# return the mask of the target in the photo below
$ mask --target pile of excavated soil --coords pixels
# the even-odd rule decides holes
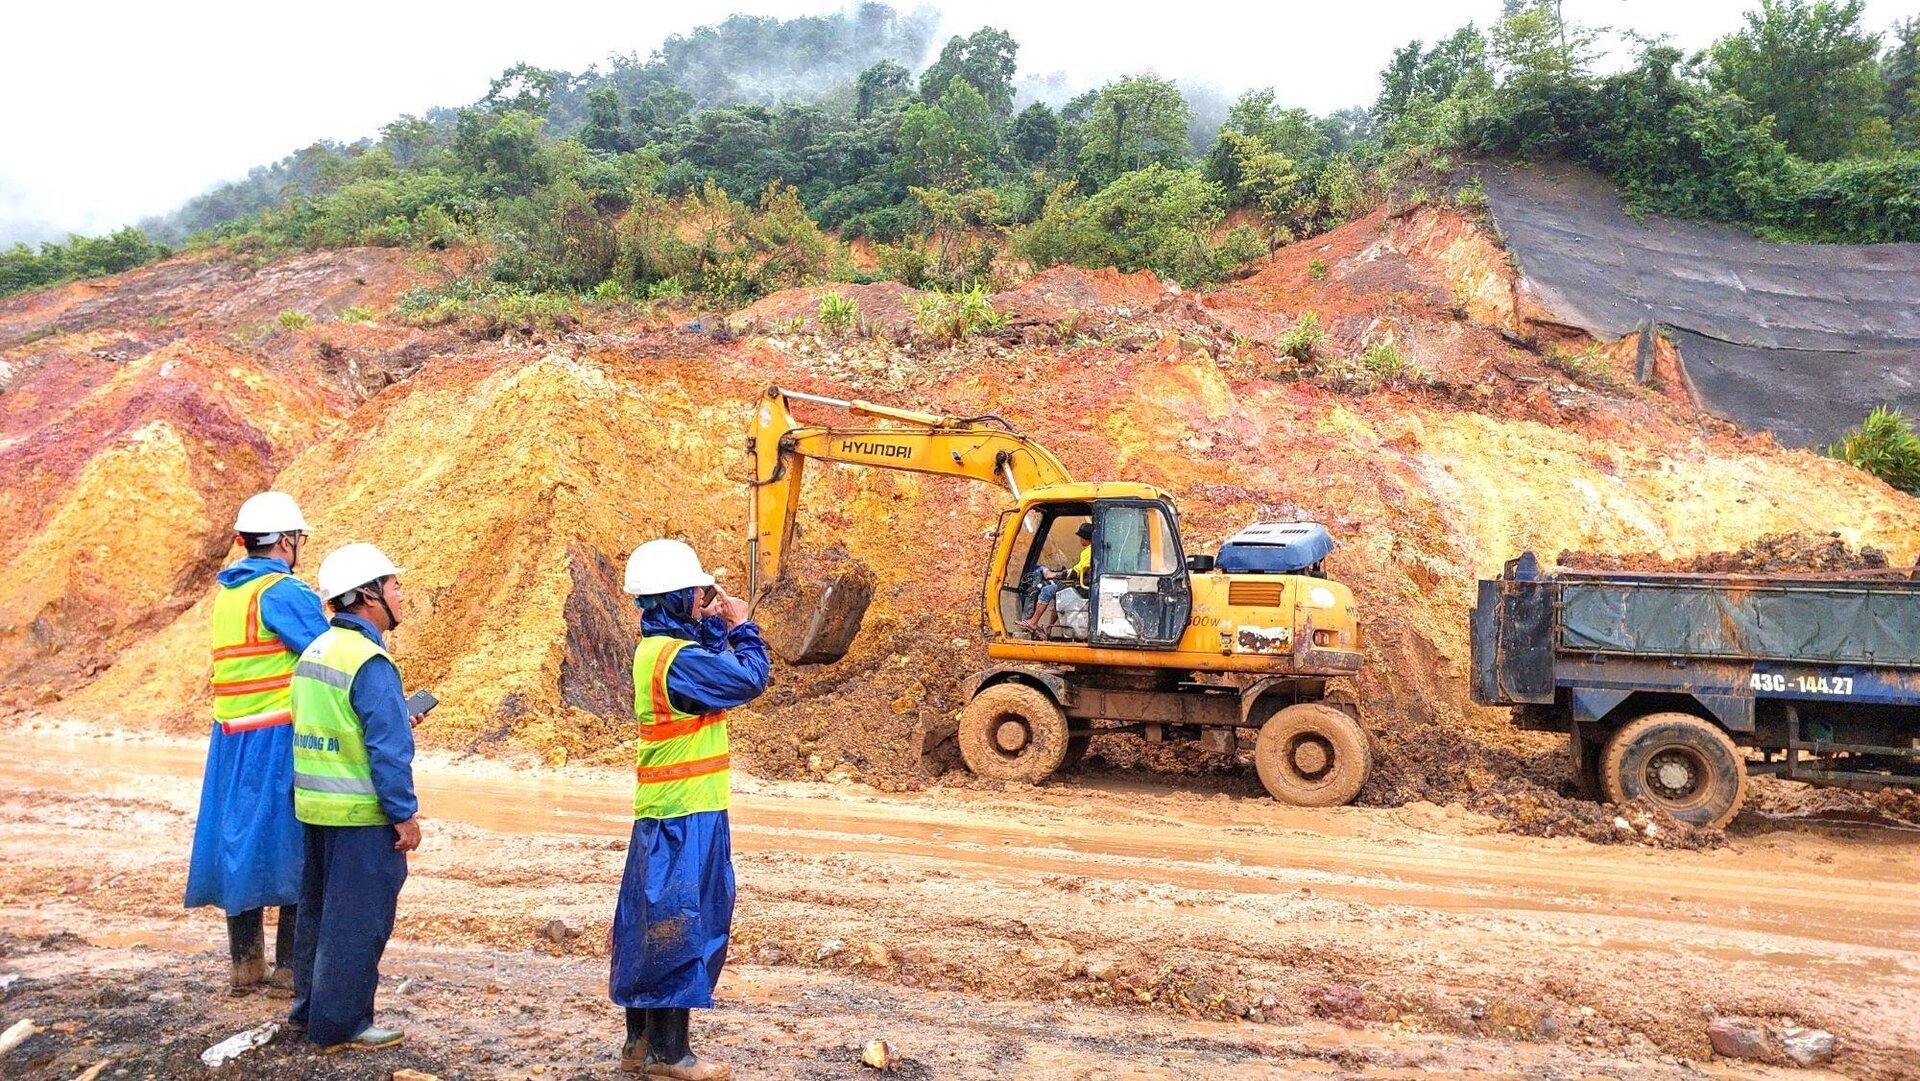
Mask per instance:
[[[951,348],[813,337],[781,322],[816,316],[820,290],[787,291],[740,314],[780,333],[731,341],[640,326],[599,310],[578,337],[537,349],[447,337],[402,380],[379,389],[316,365],[322,338],[371,358],[406,346],[404,336],[328,323],[206,363],[160,350],[122,367],[98,356],[44,355],[14,380],[0,475],[14,534],[0,534],[0,556],[33,583],[8,609],[73,613],[63,650],[91,661],[44,678],[51,712],[188,731],[205,726],[206,600],[233,504],[268,481],[297,495],[314,523],[313,562],[342,542],[374,540],[404,565],[408,614],[393,643],[409,685],[431,687],[445,703],[419,731],[428,745],[492,754],[617,761],[630,754],[633,608],[619,592],[617,567],[636,543],[663,534],[691,541],[734,589],[744,577],[748,412],[767,384],[961,415],[997,413],[1053,450],[1079,478],[1151,482],[1178,498],[1188,549],[1205,552],[1249,522],[1305,516],[1326,524],[1342,545],[1328,565],[1357,595],[1367,667],[1347,688],[1382,750],[1369,803],[1427,799],[1491,808],[1514,828],[1596,835],[1613,814],[1556,802],[1556,745],[1467,700],[1468,618],[1476,581],[1522,551],[1663,552],[1678,560],[1738,549],[1756,536],[1838,528],[1848,546],[1879,545],[1896,565],[1916,556],[1920,503],[1839,462],[1702,427],[1683,405],[1655,393],[1583,389],[1510,340],[1528,327],[1509,305],[1512,274],[1491,241],[1448,209],[1374,216],[1276,255],[1261,272],[1216,292],[1188,293],[1053,345],[973,340]],[[986,663],[978,622],[983,573],[1006,492],[961,480],[843,467],[809,469],[798,521],[802,547],[840,546],[874,573],[874,598],[850,653],[834,665],[778,669],[773,690],[735,718],[743,766],[766,777],[857,777],[889,788],[921,785],[955,767],[949,735],[966,677]],[[1248,362],[1307,309],[1320,310],[1335,355],[1390,329],[1435,376],[1430,386],[1365,393]],[[1123,301],[1150,284],[1139,276],[1074,273],[1031,291]],[[1135,755],[1134,766],[1245,778],[1175,747]],[[98,401],[160,401],[184,377],[200,389],[172,410],[101,408]],[[903,308],[907,291],[880,285],[836,287]],[[38,632],[15,616],[0,645],[23,652]],[[165,557],[126,558],[108,537],[125,535]],[[250,312],[286,302],[272,291],[229,306]],[[104,631],[80,617],[103,603],[115,614]],[[1108,768],[1127,756],[1114,741],[1094,753]],[[312,405],[273,405],[296,385]],[[146,279],[94,283],[102,297]],[[351,415],[332,419],[334,387]],[[273,379],[241,376],[270,361]]]
[[[1145,315],[1174,292],[1149,270],[1125,273],[1111,267],[1095,270],[1060,265],[1043,271],[1018,286],[989,296],[993,308],[1008,315],[1013,324],[1053,324],[1079,320],[1089,315],[1124,318],[1135,315]]]
[[[0,416],[0,612],[0,673],[9,705],[44,704],[107,666],[120,651],[161,627],[185,606],[228,554],[233,516],[243,498],[267,486],[300,449],[337,424],[344,402],[315,381],[279,378],[246,354],[212,343],[179,341],[123,363],[92,356],[48,357],[17,375]]]
[[[834,294],[856,306],[854,330],[870,334],[898,335],[910,331],[918,322],[916,302],[929,294],[893,281],[882,281],[865,284],[836,283],[829,285],[791,288],[774,293],[728,317],[727,324],[739,330],[778,333],[798,331],[818,332],[823,329],[819,320],[822,298]]]
[[[1797,531],[1764,535],[1731,551],[1715,551],[1678,559],[1655,552],[1616,554],[1564,551],[1556,558],[1559,566],[1571,569],[1710,574],[1857,574],[1868,571],[1870,576],[1905,578],[1907,572],[1891,570],[1886,552],[1867,544],[1855,550],[1840,532]]]

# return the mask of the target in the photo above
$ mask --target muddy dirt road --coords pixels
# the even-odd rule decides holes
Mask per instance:
[[[752,1077],[856,1077],[861,1042],[884,1037],[900,1047],[903,1077],[1809,1077],[1814,1073],[1712,1059],[1703,1032],[1714,1015],[1798,1020],[1836,1033],[1840,1076],[1920,1077],[1920,836],[1888,829],[1742,818],[1726,846],[1707,852],[1656,851],[1495,834],[1485,819],[1432,806],[1316,813],[1114,777],[1071,777],[1045,788],[879,795],[860,788],[740,782],[733,819],[741,898],[722,1009],[700,1018],[710,1046]],[[105,1057],[129,1076],[197,1076],[199,1052],[226,1035],[279,1015],[283,1002],[224,994],[223,935],[216,915],[179,909],[202,751],[197,744],[40,725],[10,728],[0,740],[0,1026],[30,1016],[44,1030],[0,1060],[5,1076],[70,1078]],[[279,1043],[251,1054],[249,1076],[381,1077],[402,1065],[463,1077],[612,1077],[619,1025],[604,997],[604,940],[627,837],[627,786],[617,770],[529,770],[428,756],[418,769],[428,840],[414,859],[382,991],[382,1011],[410,1029],[409,1046],[380,1059],[323,1059]]]

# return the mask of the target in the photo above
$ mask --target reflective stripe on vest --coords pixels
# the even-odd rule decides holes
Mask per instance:
[[[294,734],[294,763],[293,792],[296,817],[303,823],[321,826],[361,826],[389,824],[377,799],[364,737],[364,726],[352,708],[350,692],[355,674],[373,657],[390,655],[358,630],[334,627],[317,638],[299,658],[292,674],[292,703]]]
[[[264,622],[260,614],[261,597],[268,588],[289,576],[272,572],[232,587],[221,587],[214,599],[212,617],[212,683],[214,720],[227,735],[290,723],[290,680],[297,658]]]
[[[651,636],[640,638],[634,658],[635,712],[637,720],[635,818],[669,818],[729,807],[730,771],[725,710],[704,714],[688,714],[673,708],[667,690],[667,676],[674,657],[690,642],[665,636]]]

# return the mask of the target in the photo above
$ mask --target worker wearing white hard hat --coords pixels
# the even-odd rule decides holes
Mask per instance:
[[[634,661],[636,740],[635,820],[612,928],[610,997],[625,1010],[627,1035],[620,1064],[625,1071],[684,1081],[713,1081],[731,1075],[728,1066],[693,1054],[689,1040],[690,1009],[711,1007],[728,946],[735,895],[728,817],[730,778],[726,710],[749,702],[764,692],[770,668],[766,647],[744,601],[727,595],[685,542],[665,538],[640,545],[626,562],[625,588],[641,610],[641,630]]]
[[[245,556],[219,572],[212,607],[212,728],[185,894],[186,906],[216,905],[227,913],[232,987],[238,992],[267,982],[277,989],[291,989],[292,942],[303,867],[302,833],[290,800],[293,752],[290,679],[300,652],[328,628],[319,597],[292,573],[308,526],[295,501],[285,493],[270,491],[251,496],[241,506],[232,528]],[[264,909],[279,908],[274,967],[268,970],[264,939]]]
[[[414,745],[407,701],[385,637],[401,622],[400,569],[374,545],[354,542],[329,554],[319,567],[318,584],[333,612],[330,627],[302,653],[292,679],[294,739],[292,789],[294,810],[305,831],[306,858],[299,923],[294,945],[294,999],[288,1023],[324,1049],[393,1047],[405,1039],[401,1030],[375,1025],[374,1009],[379,963],[394,924],[398,895],[407,875],[407,854],[419,846],[421,836],[411,767]]]

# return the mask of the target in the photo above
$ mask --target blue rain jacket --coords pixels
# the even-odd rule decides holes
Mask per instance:
[[[187,908],[213,904],[230,916],[265,906],[293,905],[299,901],[303,863],[303,835],[292,806],[292,726],[286,725],[226,735],[216,723],[212,728],[184,901]],[[260,608],[263,622],[296,654],[328,627],[319,596],[298,579],[285,578],[264,590]],[[289,567],[280,560],[247,557],[225,568],[217,575],[221,586],[233,587],[270,573],[289,574]]]
[[[709,1008],[726,959],[735,895],[728,814],[724,811],[708,811],[664,819],[638,819],[634,823],[613,924],[609,998],[625,1008]],[[768,655],[757,626],[749,620],[729,632],[719,618],[692,619],[693,590],[683,590],[642,611],[642,634],[673,636],[696,643],[677,653],[668,671],[667,686],[674,707],[698,714],[743,705],[764,692],[769,672]]]

